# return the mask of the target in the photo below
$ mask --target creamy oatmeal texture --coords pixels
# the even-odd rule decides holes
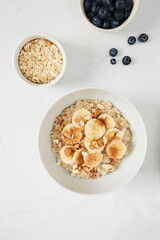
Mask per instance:
[[[58,47],[52,42],[48,40],[42,38],[38,38],[31,41],[25,44],[21,50],[19,56],[18,60],[20,69],[25,78],[29,80],[34,83],[40,84],[44,84],[49,82],[53,80],[58,76],[62,69],[63,61],[62,55]]]
[[[79,100],[74,104],[63,110],[59,116],[54,120],[53,127],[51,134],[52,144],[52,150],[57,158],[57,163],[69,171],[72,176],[84,178],[97,178],[115,170],[121,162],[124,156],[127,155],[131,138],[131,134],[127,120],[123,117],[118,109],[109,101],[96,100],[82,99],[84,100]]]

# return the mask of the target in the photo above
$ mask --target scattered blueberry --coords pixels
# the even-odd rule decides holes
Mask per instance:
[[[107,7],[101,7],[98,12],[98,16],[102,19],[106,19],[109,15],[109,12]]]
[[[110,56],[114,57],[117,56],[118,52],[117,49],[113,48],[111,48],[109,52]]]
[[[128,38],[128,44],[131,45],[135,44],[136,40],[137,39],[133,36],[132,36]]]
[[[115,5],[116,9],[120,10],[124,9],[126,4],[125,0],[116,0]]]
[[[108,7],[109,11],[112,12],[113,12],[115,8],[114,9],[114,4],[112,2]]]
[[[133,1],[131,0],[126,0],[125,6],[125,10],[128,11],[130,11],[133,7]]]
[[[148,35],[144,33],[140,35],[138,39],[139,41],[143,43],[148,41]]]
[[[92,6],[92,4],[90,0],[85,0],[84,3],[84,8],[86,12],[90,11],[90,10]]]
[[[116,64],[116,59],[112,58],[110,61],[111,64],[114,65]]]
[[[117,20],[119,20],[119,21],[123,19],[124,15],[124,11],[122,10],[116,10],[114,14],[114,18]]]
[[[108,6],[114,1],[110,0],[103,0],[103,4],[104,6]]]
[[[114,19],[109,23],[111,24],[111,28],[115,28],[119,26],[119,21],[115,19]]]
[[[102,19],[97,16],[95,16],[92,18],[92,22],[95,26],[100,27],[102,26]]]
[[[104,29],[108,29],[110,25],[110,24],[108,20],[104,20],[103,23],[102,28]]]
[[[125,56],[124,58],[123,56],[122,63],[125,65],[129,65],[131,62],[131,58],[129,56]]]

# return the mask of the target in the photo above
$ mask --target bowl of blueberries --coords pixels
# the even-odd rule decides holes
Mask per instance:
[[[139,4],[139,0],[80,0],[81,9],[83,14],[83,15],[89,24],[102,31],[108,32],[122,29],[124,27],[133,19],[138,9]]]

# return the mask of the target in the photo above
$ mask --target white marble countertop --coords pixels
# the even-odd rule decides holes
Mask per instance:
[[[160,78],[159,74],[160,64],[160,26],[159,1],[141,0],[139,10],[134,20],[122,31],[109,34],[102,33],[93,29],[84,21],[79,8],[79,0],[63,0],[59,1],[53,0],[8,0],[1,1],[0,14],[0,27],[1,31],[0,44],[0,144],[0,240],[46,240],[50,239],[61,240],[81,240],[103,240],[107,239],[122,240],[160,240],[160,135],[159,131],[160,117]],[[148,136],[148,145],[146,157],[143,165],[138,173],[130,183],[114,193],[107,195],[92,197],[78,195],[63,189],[53,181],[44,168],[39,157],[37,146],[37,136],[40,123],[42,118],[53,102],[72,89],[86,86],[110,88],[117,91],[129,99],[137,108],[141,114],[146,125]],[[18,41],[26,35],[37,32],[43,32],[52,34],[63,44],[67,54],[68,64],[66,74],[60,83],[48,89],[35,89],[27,86],[17,78],[12,69],[12,56],[13,50]],[[150,40],[145,44],[138,43],[133,46],[129,46],[126,41],[129,36],[133,35],[137,36],[143,32],[149,33]],[[120,51],[117,65],[113,66],[109,64],[108,50],[112,47],[117,47]],[[121,65],[121,57],[129,54],[134,62],[128,67]]]

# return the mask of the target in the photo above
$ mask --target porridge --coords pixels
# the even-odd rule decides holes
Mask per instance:
[[[40,38],[32,40],[24,45],[19,54],[18,61],[19,67],[21,71],[25,78],[34,83],[39,84],[44,84],[49,82],[53,80],[58,76],[62,69],[63,61],[62,55],[58,47],[52,42],[46,39]]]
[[[63,110],[59,116],[55,118],[52,131],[51,130],[52,150],[57,158],[57,163],[69,171],[72,176],[84,178],[97,178],[115,170],[121,162],[124,156],[128,154],[129,146],[131,138],[131,134],[127,120],[122,116],[120,111],[109,101],[84,99],[79,101]]]

